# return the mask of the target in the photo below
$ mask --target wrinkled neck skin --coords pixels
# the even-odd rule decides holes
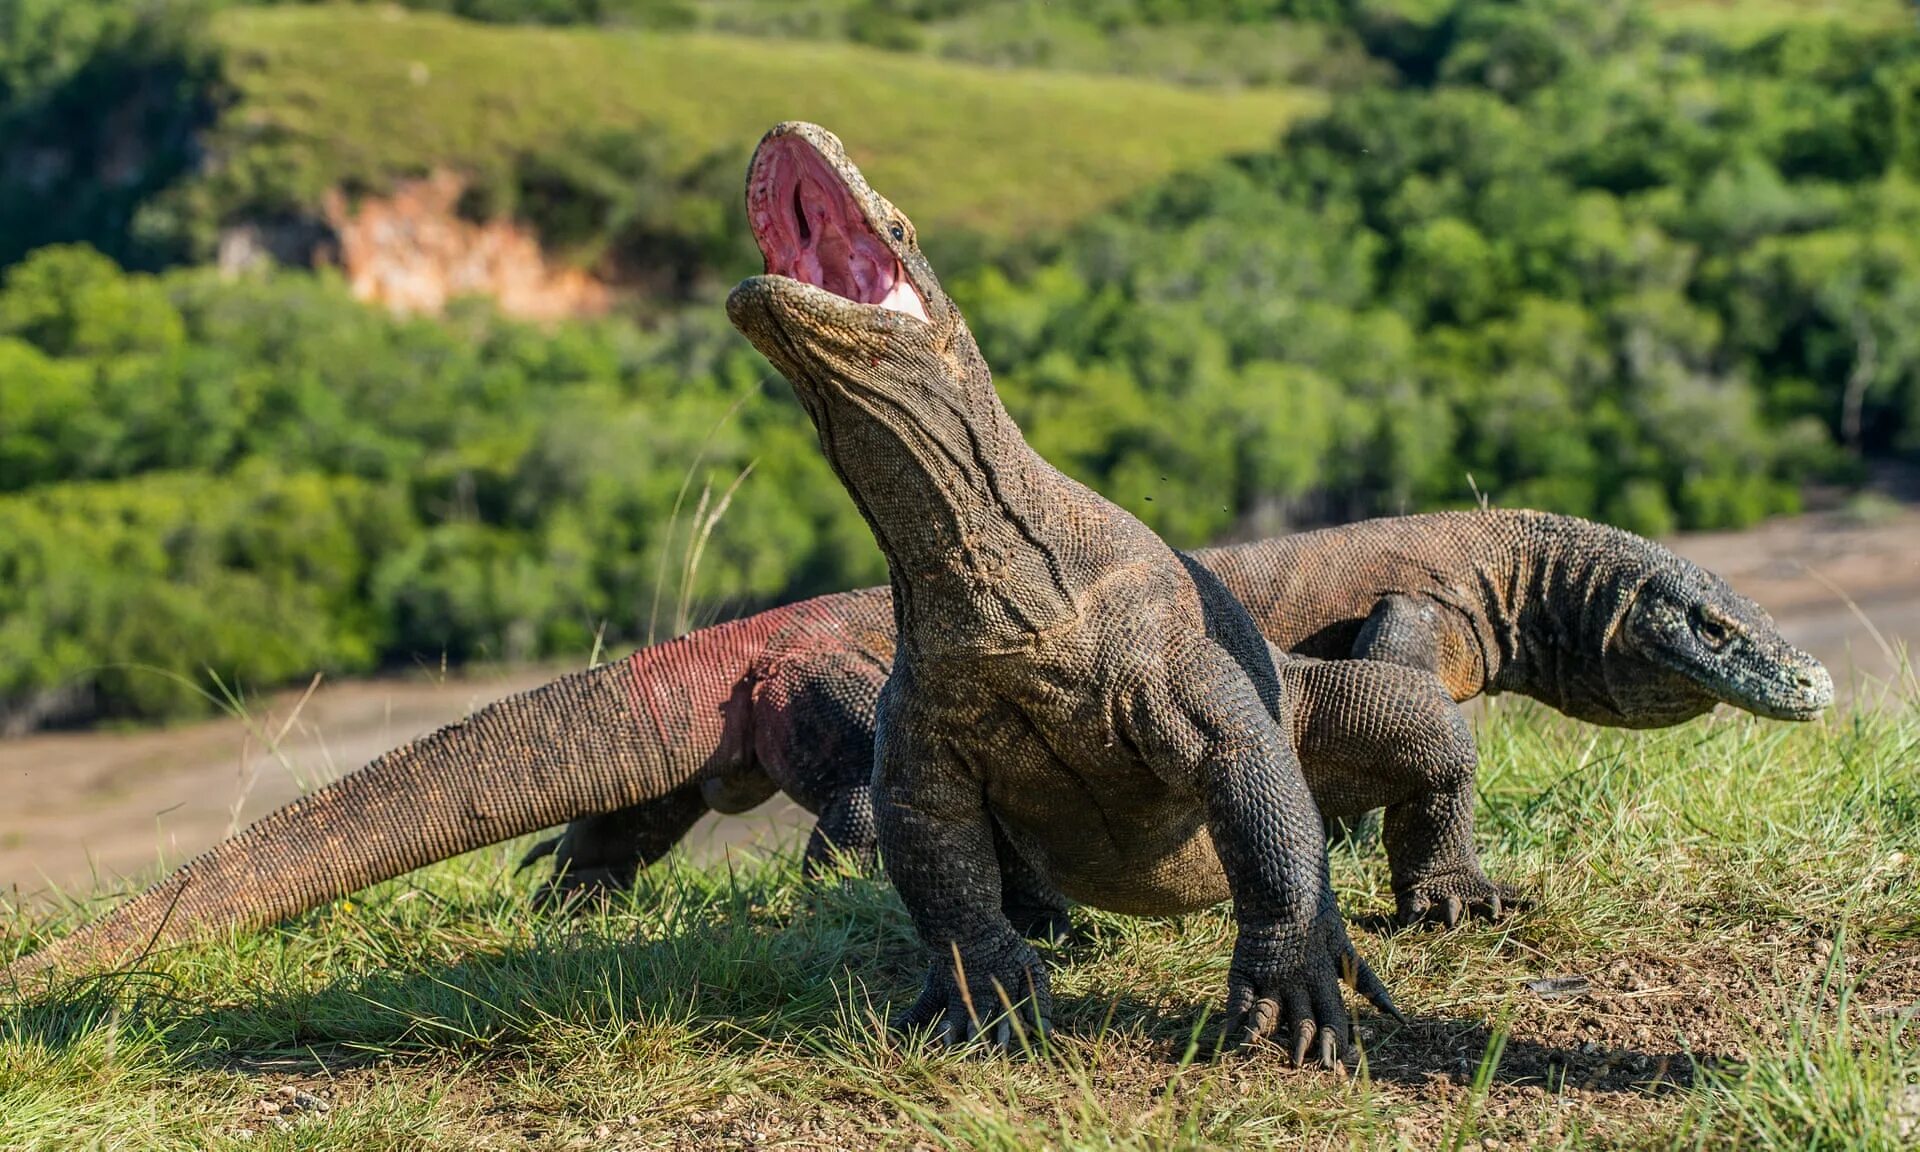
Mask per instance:
[[[907,651],[924,656],[1015,651],[1080,620],[1080,608],[1070,576],[1078,558],[1060,555],[1055,525],[1063,500],[1074,500],[1076,486],[1032,451],[1000,402],[971,333],[957,320],[943,346],[931,345],[911,320],[901,320],[899,336],[860,366],[835,372],[803,355],[795,389],[816,426],[823,451],[872,529],[889,565],[900,635]]]
[[[1653,671],[1631,656],[1626,636],[1634,603],[1651,574],[1674,559],[1633,534],[1564,516],[1532,518],[1527,545],[1494,550],[1508,565],[1498,609],[1488,611],[1500,648],[1489,689],[1527,695],[1579,720],[1606,726],[1640,728],[1675,724],[1712,710],[1715,700],[1690,684],[1643,683]]]
[[[1635,588],[1621,565],[1580,563],[1552,538],[1539,550],[1512,549],[1511,585],[1518,594],[1509,599],[1498,671],[1493,675],[1493,689],[1527,695],[1583,721],[1619,726],[1623,718],[1612,697],[1605,671],[1605,649],[1610,637],[1622,623]]]

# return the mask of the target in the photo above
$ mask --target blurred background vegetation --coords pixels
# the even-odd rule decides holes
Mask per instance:
[[[1899,0],[838,0],[414,0],[402,5],[289,5],[151,0],[0,0],[0,727],[194,713],[209,673],[248,688],[419,662],[568,657],[665,632],[681,594],[703,616],[883,579],[883,567],[784,384],[727,326],[716,302],[757,260],[738,205],[740,174],[758,132],[780,118],[816,118],[845,136],[877,185],[912,215],[1038,449],[1184,546],[1376,513],[1497,502],[1599,517],[1646,533],[1738,526],[1796,509],[1810,487],[1852,486],[1920,459],[1920,10]],[[360,301],[327,262],[338,213],[436,170],[459,173],[461,216],[531,228],[549,258],[617,289],[611,313],[532,324],[477,298],[411,318]],[[731,490],[690,587],[682,558]],[[236,236],[280,261],[225,260]]]

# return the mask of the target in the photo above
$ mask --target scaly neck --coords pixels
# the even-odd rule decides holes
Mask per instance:
[[[1621,716],[1606,674],[1607,652],[1641,581],[1636,564],[1625,562],[1639,551],[1637,537],[1572,517],[1521,512],[1516,519],[1518,546],[1503,550],[1512,560],[1497,633],[1501,636],[1501,664],[1493,679],[1495,689],[1529,695],[1577,718],[1603,723],[1618,723]]]
[[[928,365],[876,363],[871,379],[835,381],[802,397],[816,425],[824,452],[869,524],[888,562],[902,647],[908,653],[1003,651],[1031,644],[1031,639],[1078,619],[1079,607],[1058,527],[1071,484],[1031,449],[995,394],[985,362],[964,330],[949,352]]]

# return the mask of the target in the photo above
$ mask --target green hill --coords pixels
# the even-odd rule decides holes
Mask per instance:
[[[1059,229],[1177,171],[1232,152],[1267,146],[1290,120],[1320,105],[1316,94],[1294,89],[1200,90],[1134,79],[969,66],[850,45],[635,31],[481,26],[431,14],[335,7],[234,10],[216,22],[236,100],[216,129],[220,150],[270,161],[235,165],[242,172],[270,166],[276,193],[311,204],[328,184],[374,187],[434,165],[488,171],[517,153],[554,145],[558,131],[659,129],[682,165],[727,148],[744,160],[759,132],[780,119],[811,118],[845,134],[864,168],[929,230],[963,229],[1001,239]]]
[[[1920,11],[1908,0],[1650,0],[1649,7],[1657,23],[1667,30],[1705,32],[1734,44],[1752,41],[1795,23],[1829,20],[1861,28],[1880,30],[1920,20]]]

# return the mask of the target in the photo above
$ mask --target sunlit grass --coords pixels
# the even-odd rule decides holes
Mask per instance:
[[[1047,1054],[1027,1061],[922,1052],[885,1033],[878,1021],[917,989],[919,959],[903,909],[883,880],[856,877],[820,891],[801,888],[792,855],[696,867],[677,857],[648,874],[630,900],[570,918],[528,911],[533,875],[512,876],[516,845],[493,848],[389,884],[275,930],[151,956],[142,974],[80,984],[66,999],[10,1011],[0,1038],[0,1147],[167,1147],[704,1147],[1173,1148],[1562,1146],[1893,1147],[1920,1075],[1910,1017],[1920,986],[1920,704],[1911,695],[1797,727],[1726,715],[1652,734],[1592,730],[1503,702],[1483,714],[1481,840],[1489,870],[1529,891],[1536,903],[1503,925],[1389,934],[1385,866],[1373,849],[1338,851],[1334,872],[1358,940],[1414,1021],[1405,1029],[1364,1013],[1365,1069],[1350,1078],[1290,1071],[1274,1052],[1217,1064],[1192,1055],[1223,986],[1233,925],[1224,911],[1161,921],[1079,912],[1080,936],[1054,956],[1059,1028]],[[1545,976],[1586,978],[1592,994],[1549,1000],[1527,986]],[[294,1087],[331,1107],[306,1111],[285,1102]],[[7,935],[59,929],[16,914]]]
[[[1920,24],[1920,10],[1907,0],[1649,0],[1649,7],[1660,28],[1704,32],[1737,44],[1758,39],[1790,25],[1818,21],[1834,21],[1864,29],[1887,29],[1903,24]]]
[[[275,180],[300,184],[315,201],[329,185],[378,188],[434,166],[488,171],[522,150],[559,143],[554,133],[659,127],[690,161],[725,150],[737,152],[742,171],[758,135],[782,119],[812,119],[840,133],[871,180],[932,234],[958,229],[1004,240],[1062,228],[1174,172],[1231,152],[1267,147],[1290,120],[1321,103],[1319,95],[1298,89],[1200,90],[1143,80],[973,66],[840,44],[627,31],[484,26],[440,16],[353,6],[232,9],[216,21],[238,100],[224,116],[219,141],[239,165],[272,165]]]

